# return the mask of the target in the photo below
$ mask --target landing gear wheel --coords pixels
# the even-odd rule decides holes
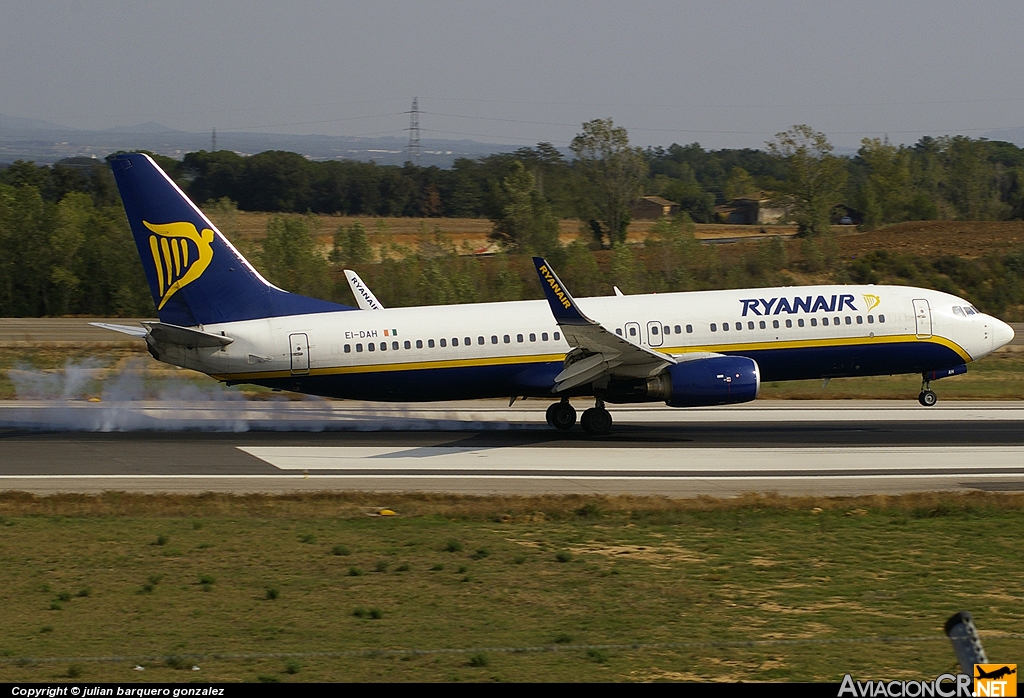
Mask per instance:
[[[937,397],[936,393],[930,390],[923,390],[919,395],[919,402],[922,406],[929,407],[934,406],[937,402]]]
[[[576,411],[567,400],[562,402],[554,403],[549,406],[546,413],[547,423],[551,426],[563,430],[571,429],[576,424]]]
[[[581,427],[588,433],[592,435],[605,435],[610,432],[612,425],[612,418],[609,412],[602,407],[594,407],[586,410],[583,414],[581,420]]]

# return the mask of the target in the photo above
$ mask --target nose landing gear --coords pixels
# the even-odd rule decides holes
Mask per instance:
[[[576,424],[576,411],[565,397],[560,402],[551,404],[547,410],[546,415],[547,423],[551,426],[563,430],[571,429]]]
[[[922,406],[929,407],[934,406],[937,402],[937,394],[930,389],[930,380],[927,378],[923,378],[921,391],[918,398],[919,402]]]

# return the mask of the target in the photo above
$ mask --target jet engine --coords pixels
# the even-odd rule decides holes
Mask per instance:
[[[760,386],[759,367],[755,361],[746,357],[726,356],[713,356],[683,362],[670,366],[657,375],[645,380],[621,381],[612,381],[600,393],[601,398],[612,403],[640,402],[662,400],[670,407],[695,407],[733,404],[751,401],[757,397]]]

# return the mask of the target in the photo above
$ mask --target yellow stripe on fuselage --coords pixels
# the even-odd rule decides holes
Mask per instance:
[[[973,360],[964,349],[947,338],[936,336],[921,340],[914,335],[887,335],[872,337],[796,340],[787,340],[726,344],[695,345],[678,347],[656,347],[655,350],[671,354],[702,352],[720,353],[788,349],[800,349],[912,342],[927,342],[939,344],[955,352],[967,363]],[[565,354],[557,354],[492,357],[348,366],[313,368],[302,376],[317,376],[474,367],[563,361]],[[293,377],[290,370],[210,375],[220,380],[255,380]]]

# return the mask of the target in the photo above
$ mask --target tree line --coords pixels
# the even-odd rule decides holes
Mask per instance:
[[[182,161],[154,157],[218,223],[237,209],[277,211],[261,243],[245,251],[269,280],[289,290],[351,303],[340,269],[354,266],[388,305],[505,300],[539,297],[528,255],[545,254],[577,295],[608,293],[614,283],[627,292],[656,292],[794,283],[786,268],[841,282],[875,280],[913,283],[964,294],[988,311],[1017,313],[1024,301],[1020,253],[983,260],[925,260],[881,254],[844,262],[828,227],[838,214],[855,213],[864,228],[908,220],[1024,218],[1024,151],[1010,144],[963,137],[924,138],[913,146],[896,146],[881,139],[865,139],[855,157],[837,156],[825,135],[801,125],[779,134],[762,149],[706,151],[697,144],[647,150],[630,145],[627,132],[609,120],[586,122],[571,145],[572,160],[548,144],[474,160],[458,160],[451,169],[382,166],[345,161],[314,163],[294,153],[269,152],[246,158],[226,151],[189,153]],[[41,167],[20,161],[0,172],[0,315],[152,315],[152,302],[110,170],[99,160],[93,165]],[[344,223],[334,232],[329,251],[318,247],[318,220],[300,213],[487,217],[504,252],[484,260],[462,255],[439,229],[426,231],[415,250],[389,244],[383,220],[375,232]],[[778,239],[747,248],[739,259],[725,258],[693,238],[691,223],[712,220],[716,203],[762,194],[786,208],[804,235],[795,257]],[[630,203],[647,192],[681,203],[684,212],[674,220],[662,220],[642,246],[624,245]],[[577,217],[588,234],[566,247],[558,238],[558,218]]]

